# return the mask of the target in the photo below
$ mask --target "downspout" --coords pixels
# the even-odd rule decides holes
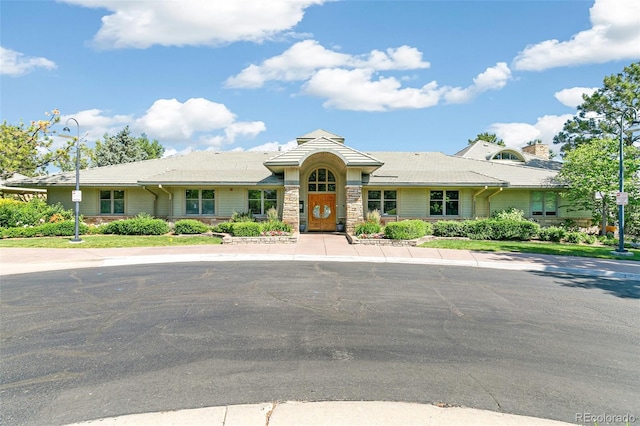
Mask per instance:
[[[488,186],[485,185],[484,188],[473,195],[473,215],[472,213],[473,218],[475,218],[477,217],[476,208],[476,200],[477,196],[488,189]]]
[[[153,216],[156,217],[157,217],[157,203],[158,195],[153,192],[146,187],[147,186],[142,186],[143,189],[150,193],[154,196],[153,209]]]
[[[169,211],[169,217],[172,218],[173,218],[173,210],[172,193],[169,192],[163,188],[161,184],[160,185],[159,183],[158,188],[167,194],[169,198],[170,203],[169,206],[170,210]]]
[[[501,186],[498,191],[494,192],[494,193],[487,197],[488,205],[488,213],[490,217],[491,215],[491,198],[500,193],[504,190],[503,189]]]

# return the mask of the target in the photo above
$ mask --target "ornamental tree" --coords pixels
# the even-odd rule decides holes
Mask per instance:
[[[32,177],[47,174],[47,168],[58,160],[68,154],[75,141],[71,140],[66,142],[64,146],[59,148],[54,148],[51,127],[60,121],[60,112],[55,109],[45,114],[47,118],[43,120],[33,121],[28,125],[21,121],[17,125],[8,123],[4,121],[0,126],[0,179],[6,179],[17,173]]]
[[[615,195],[619,188],[619,141],[612,139],[596,139],[582,143],[570,151],[566,152],[564,162],[558,176],[559,181],[566,186],[563,195],[575,210],[589,210],[600,213],[593,215],[600,218],[602,226],[601,232],[604,234],[607,221],[615,219],[616,207],[616,200]],[[634,146],[625,146],[624,175],[625,192],[629,192],[629,204],[625,210],[625,222],[631,226],[638,227],[633,222],[632,218],[637,216],[634,212],[640,209],[640,150]]]

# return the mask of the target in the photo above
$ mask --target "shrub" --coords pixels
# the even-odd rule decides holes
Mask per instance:
[[[259,236],[261,235],[262,227],[260,223],[254,222],[238,222],[233,224],[233,235],[240,237],[248,237]]]
[[[40,237],[63,236],[75,236],[75,221],[60,221],[62,222],[50,223],[45,223],[39,226],[17,227],[6,228],[2,230],[2,238],[23,238]],[[79,234],[86,234],[88,231],[88,226],[83,223],[79,223]]]
[[[458,221],[437,221],[433,226],[433,235],[443,237],[461,237],[466,236],[467,232],[465,231],[464,224]]]
[[[271,220],[260,223],[261,227],[261,233],[267,233],[276,231],[288,233],[292,231],[292,229],[290,225],[281,221],[277,220]]]
[[[432,232],[432,225],[421,220],[404,220],[404,221],[388,223],[384,230],[386,238],[398,240],[406,240],[420,238]]]
[[[61,204],[49,205],[43,200],[39,198],[34,198],[27,202],[10,199],[0,199],[0,227],[36,226],[46,222],[57,221],[70,220],[74,218],[74,213],[70,210],[65,210]]]
[[[597,237],[594,235],[589,234],[585,234],[585,238],[584,242],[587,244],[593,244],[597,241]]]
[[[233,222],[223,222],[214,226],[212,229],[215,232],[219,232],[224,233],[233,234],[233,230],[234,224]]]
[[[366,234],[376,234],[381,232],[382,226],[378,223],[370,221],[367,221],[356,225],[354,232],[356,236]]]
[[[510,207],[504,210],[494,211],[491,215],[491,219],[504,220],[508,220],[521,221],[526,220],[524,217],[524,212],[514,207]]]
[[[560,242],[565,238],[567,233],[566,230],[560,227],[551,226],[546,228],[541,228],[539,234],[539,238],[541,241],[545,241]]]
[[[493,239],[493,231],[491,226],[491,222],[487,219],[481,219],[477,220],[471,220],[465,221],[461,224],[463,228],[463,235],[471,239],[480,240],[488,240]]]
[[[566,234],[565,238],[567,242],[575,244],[579,244],[585,241],[586,234],[583,233],[578,231],[571,231]]]
[[[200,234],[205,233],[210,229],[207,225],[197,220],[193,219],[184,219],[176,222],[174,226],[174,233],[179,234]]]
[[[240,222],[254,222],[255,220],[251,211],[247,212],[238,212],[234,211],[230,220],[230,221],[235,223]]]
[[[140,214],[134,218],[114,221],[105,226],[104,232],[107,234],[130,235],[162,235],[168,233],[170,229],[168,224],[164,220],[153,218],[147,214]]]
[[[477,220],[464,222],[464,228],[466,232],[466,236],[472,239],[505,240],[526,241],[538,236],[540,228],[537,223],[526,220],[498,219],[479,219]]]

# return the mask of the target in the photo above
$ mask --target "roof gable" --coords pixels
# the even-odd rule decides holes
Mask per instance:
[[[322,152],[328,152],[333,154],[340,158],[347,167],[361,167],[369,173],[383,165],[381,161],[368,154],[363,153],[345,145],[331,138],[322,136],[304,143],[294,149],[282,153],[265,161],[264,165],[271,170],[275,172],[280,172],[286,167],[300,167],[308,157],[314,154]]]

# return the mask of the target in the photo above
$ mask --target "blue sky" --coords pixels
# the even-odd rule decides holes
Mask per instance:
[[[106,132],[114,134],[128,124],[136,136],[142,133],[160,141],[170,154],[199,150],[289,149],[296,137],[319,128],[344,136],[347,144],[362,151],[440,151],[451,155],[482,131],[495,133],[510,146],[519,147],[536,138],[549,143],[581,102],[581,95],[602,87],[603,78],[640,59],[640,0],[457,1],[193,0],[64,0],[58,1],[0,0],[0,118],[11,123],[43,119],[45,110],[60,109],[63,124],[69,116],[76,118],[90,145]]]

